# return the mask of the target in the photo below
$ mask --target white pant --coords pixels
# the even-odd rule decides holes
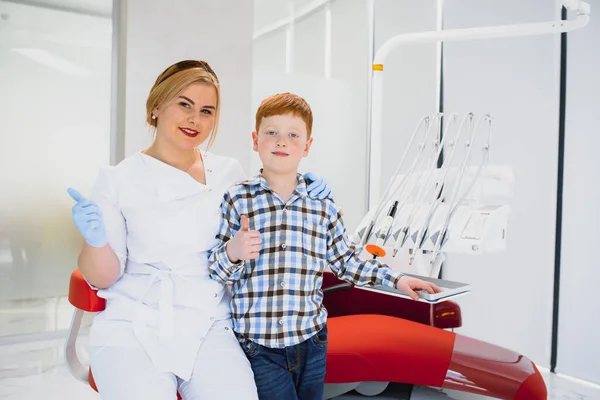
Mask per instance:
[[[203,400],[222,399],[257,400],[258,398],[251,366],[233,333],[230,321],[219,321],[210,329],[198,354],[190,381],[184,381],[172,373],[159,371],[143,349],[105,346],[90,349],[91,369],[102,400],[175,400],[177,390],[184,400]]]

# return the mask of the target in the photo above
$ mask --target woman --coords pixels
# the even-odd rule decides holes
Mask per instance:
[[[257,399],[256,390],[251,368],[232,331],[229,308],[230,296],[227,288],[209,278],[206,252],[214,246],[220,218],[219,207],[225,190],[246,178],[237,160],[199,151],[197,147],[208,141],[208,147],[213,143],[217,131],[221,101],[218,77],[206,62],[198,61],[182,61],[167,68],[157,79],[147,99],[147,121],[156,131],[154,142],[149,148],[101,171],[89,200],[71,188],[69,192],[77,203],[73,208],[73,219],[85,241],[79,260],[79,268],[86,279],[107,302],[106,309],[95,317],[90,333],[90,360],[96,384],[103,399],[175,399],[177,389],[184,399]],[[311,196],[325,197],[329,190],[320,179],[308,188]]]

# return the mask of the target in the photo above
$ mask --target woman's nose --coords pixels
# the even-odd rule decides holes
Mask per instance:
[[[188,118],[188,122],[194,125],[197,125],[198,120],[197,122],[198,117],[194,115],[190,115]]]

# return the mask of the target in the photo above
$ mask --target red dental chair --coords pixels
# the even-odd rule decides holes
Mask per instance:
[[[339,280],[332,273],[325,273],[323,286],[325,294],[324,302],[329,314],[328,323],[329,334],[327,355],[326,392],[329,398],[354,390],[366,395],[375,395],[383,392],[389,382],[393,382],[452,389],[504,399],[530,400],[547,399],[546,387],[540,374],[533,363],[525,357],[506,349],[457,334],[443,329],[460,327],[462,322],[460,308],[457,304],[449,301],[433,305],[355,288],[351,285]],[[65,350],[67,364],[73,375],[97,391],[91,370],[80,362],[76,353],[76,341],[84,312],[99,312],[105,308],[105,300],[97,296],[80,274],[78,269],[70,275],[69,300],[75,310]]]
[[[388,382],[393,382],[455,390],[503,399],[528,400],[547,400],[547,390],[542,377],[534,363],[524,356],[507,349],[451,332],[443,329],[460,327],[462,323],[460,308],[457,304],[449,301],[433,305],[355,288],[338,280],[332,273],[324,276],[324,304],[329,313],[328,324],[329,333],[326,378],[326,385],[341,385],[342,391],[330,391],[333,396],[352,389],[366,395],[375,395],[384,391]]]

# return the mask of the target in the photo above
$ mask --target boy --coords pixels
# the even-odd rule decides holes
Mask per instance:
[[[311,132],[313,119],[310,107],[301,97],[288,93],[270,96],[262,102],[256,114],[256,131],[252,133],[254,151],[258,152],[263,165],[260,175],[235,186],[225,194],[221,209],[222,221],[218,238],[222,242],[211,253],[209,270],[212,278],[225,283],[232,283],[233,298],[231,306],[234,329],[253,369],[260,400],[301,399],[314,400],[323,398],[327,340],[326,311],[322,305],[322,274],[328,266],[340,278],[358,285],[384,285],[397,288],[418,298],[412,289],[424,289],[431,293],[441,291],[436,286],[394,271],[375,260],[361,261],[358,257],[359,251],[347,238],[340,210],[331,199],[314,200],[307,196],[305,179],[297,172],[300,160],[308,155],[312,143]]]

